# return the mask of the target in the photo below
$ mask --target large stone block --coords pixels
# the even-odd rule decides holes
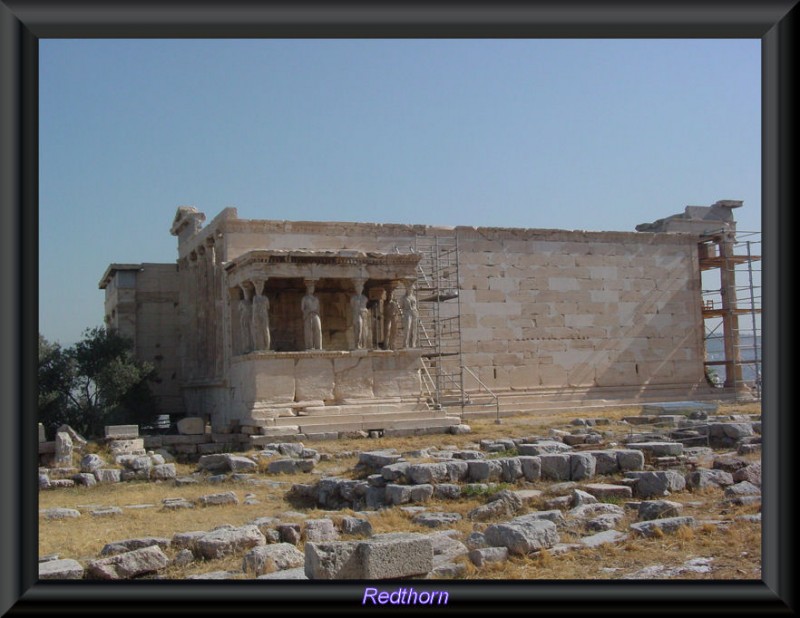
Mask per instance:
[[[520,455],[539,456],[537,455],[564,453],[572,450],[572,448],[562,442],[548,440],[530,444],[521,444],[517,446]]]
[[[222,492],[222,493],[203,495],[198,498],[198,502],[203,506],[239,504],[239,500],[234,492]]]
[[[72,463],[73,441],[67,432],[59,432],[56,434],[55,447],[55,458],[54,463],[55,467],[71,467]]]
[[[638,517],[640,521],[644,521],[667,518],[676,517],[680,515],[683,508],[681,503],[665,500],[655,500],[653,501],[643,501],[639,504],[638,511]]]
[[[305,544],[305,560],[304,567],[305,575],[310,579],[363,579],[363,570],[358,549],[359,541],[340,541],[328,543],[319,543],[309,542]]]
[[[410,502],[415,503],[421,503],[429,501],[433,494],[433,485],[427,484],[423,484],[419,485],[411,486],[410,495]]]
[[[492,481],[499,481],[502,475],[502,465],[496,460],[471,460],[467,461],[468,467],[468,477],[471,482]]]
[[[634,471],[640,471],[644,469],[645,458],[642,451],[625,449],[616,451],[618,469],[623,472]]]
[[[186,435],[201,435],[205,433],[205,420],[200,417],[187,417],[180,419],[177,423],[177,427],[179,434]]]
[[[444,464],[447,470],[447,477],[449,481],[453,482],[466,481],[469,476],[469,469],[467,461],[446,461]]]
[[[94,474],[97,480],[97,482],[101,484],[106,483],[117,483],[121,481],[121,471],[117,469],[101,469],[103,468],[94,470]]]
[[[167,549],[171,543],[170,539],[162,537],[144,537],[142,538],[128,539],[107,543],[100,552],[101,557],[111,556],[131,551],[145,547],[157,546],[163,549]]]
[[[400,352],[390,358],[373,358],[373,389],[375,397],[395,397],[419,394],[421,389],[420,385],[419,370],[421,366],[418,350],[407,352]]]
[[[628,499],[632,498],[632,490],[629,486],[619,485],[598,483],[596,484],[588,484],[583,486],[583,490],[601,500],[612,498],[613,499]]]
[[[242,456],[229,454],[224,454],[224,459],[227,465],[229,471],[239,473],[245,473],[256,472],[258,467],[257,463],[250,458]]]
[[[297,400],[332,400],[334,396],[334,372],[332,359],[298,359],[295,369],[295,378],[296,382],[295,391]]]
[[[532,482],[539,481],[541,477],[541,461],[539,457],[535,456],[521,456],[517,458],[520,462],[525,480]]]
[[[385,466],[389,466],[402,460],[402,455],[391,450],[385,450],[381,451],[372,451],[359,453],[359,464],[369,471],[379,471]],[[384,476],[388,480],[393,480],[391,478]]]
[[[617,459],[617,453],[612,450],[604,450],[600,451],[586,451],[595,458],[595,474],[604,475],[616,474],[619,470],[619,465]]]
[[[244,550],[248,550],[254,547],[266,545],[266,539],[256,525],[247,525],[233,529],[225,528],[209,532],[196,540],[195,548],[200,557],[207,559],[215,559]]]
[[[634,494],[638,497],[646,498],[655,497],[659,497],[667,495],[671,492],[685,490],[686,483],[684,477],[676,471],[668,470],[654,472],[646,471],[626,473],[626,477],[636,479],[634,487]]]
[[[628,443],[627,448],[643,451],[647,457],[678,456],[683,453],[683,444],[678,442],[645,442],[641,443]]]
[[[339,539],[339,534],[334,525],[332,520],[326,518],[322,519],[306,520],[303,533],[307,542],[312,542],[319,543],[335,541]]]
[[[705,469],[698,469],[686,474],[686,480],[687,486],[691,489],[701,489],[709,487],[725,487],[731,485],[735,482],[731,473],[723,470]]]
[[[484,536],[488,545],[494,547],[506,547],[511,555],[524,555],[535,550],[551,547],[560,541],[556,526],[553,522],[547,520],[526,518],[524,516],[505,523],[491,525],[484,532]]]
[[[411,501],[411,486],[394,484],[387,484],[384,490],[384,500],[389,505],[398,505],[407,503]]]
[[[544,454],[539,457],[541,464],[541,478],[545,480],[560,481],[566,481],[570,480],[571,473],[570,454]]]
[[[300,460],[296,459],[279,459],[269,463],[268,468],[268,472],[271,474],[286,474],[307,473],[314,469],[314,460],[310,459],[304,459]]]
[[[574,481],[579,481],[588,479],[593,477],[595,473],[596,460],[593,456],[587,453],[572,453],[569,455],[570,467],[570,479]]]
[[[127,579],[159,571],[168,565],[169,559],[158,546],[154,545],[106,558],[89,562],[87,569],[90,577],[107,580]]]
[[[503,482],[513,483],[523,476],[522,463],[518,457],[509,457],[505,458],[498,458],[497,460],[501,466],[501,478]]]
[[[373,367],[372,360],[366,356],[362,358],[343,358],[334,360],[333,367],[335,380],[334,391],[334,396],[337,401],[348,399],[374,398],[373,385]]]
[[[125,439],[136,439],[139,435],[139,430],[138,425],[117,425],[113,426],[106,426],[104,430],[106,439],[118,440]]]
[[[416,484],[433,483],[438,483],[443,481],[450,480],[447,467],[445,463],[426,463],[422,464],[412,464],[407,467],[405,473],[412,483]]]
[[[644,536],[650,537],[665,533],[669,533],[674,532],[682,527],[694,527],[696,524],[695,518],[688,516],[683,516],[679,517],[674,517],[650,520],[631,524],[630,528],[635,531]]]
[[[270,545],[257,547],[249,551],[243,558],[242,569],[245,573],[252,573],[256,575],[260,575],[277,571],[300,567],[304,565],[304,555],[291,544],[287,543],[278,543]]]
[[[99,456],[95,454],[87,454],[81,459],[80,466],[81,473],[92,473],[106,465],[106,462]]]
[[[248,373],[244,379],[253,383],[255,394],[254,401],[272,403],[289,402],[295,400],[296,380],[296,368],[294,360],[283,360],[272,359],[268,360],[260,360],[250,364]]]
[[[154,480],[167,480],[174,479],[178,476],[174,462],[168,464],[161,464],[153,466],[150,471],[150,478]]]
[[[389,579],[403,577],[411,577],[426,574],[433,569],[433,545],[431,539],[423,535],[411,533],[390,533],[373,536],[370,540],[359,542],[359,549],[363,579]]]
[[[39,580],[65,580],[82,579],[84,575],[84,568],[76,561],[72,559],[60,559],[38,563]]]
[[[126,454],[144,454],[144,441],[140,438],[133,438],[129,439],[116,439],[110,443],[109,448],[112,455],[116,456]]]

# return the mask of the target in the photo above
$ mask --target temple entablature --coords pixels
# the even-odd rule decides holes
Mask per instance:
[[[349,280],[362,280],[367,287],[370,281],[397,282],[416,278],[415,270],[421,256],[411,253],[401,254],[367,253],[356,251],[283,251],[254,250],[246,253],[224,265],[229,287],[237,286],[256,277],[274,279],[304,279],[320,281],[326,279]]]
[[[416,276],[416,268],[421,256],[411,253],[388,253],[349,251],[275,250],[252,250],[223,265],[231,316],[240,316],[230,321],[230,334],[233,357],[260,351],[284,352],[333,350],[346,351],[395,348],[397,320],[392,321],[393,293],[398,288],[406,289]]]

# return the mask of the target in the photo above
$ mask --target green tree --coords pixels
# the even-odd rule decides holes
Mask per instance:
[[[38,401],[39,419],[45,426],[48,434],[52,435],[61,424],[73,424],[70,394],[75,377],[74,366],[69,356],[58,343],[51,343],[39,333],[38,364]]]
[[[85,330],[83,339],[65,351],[56,344],[49,344],[40,334],[39,393],[39,405],[40,419],[51,431],[62,423],[67,423],[81,433],[91,436],[101,435],[103,425],[125,423],[142,424],[150,422],[158,415],[157,404],[148,383],[156,378],[153,365],[134,359],[132,341],[111,330],[97,327]]]

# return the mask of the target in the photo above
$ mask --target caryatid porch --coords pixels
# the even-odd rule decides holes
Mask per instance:
[[[406,334],[387,322],[394,308],[388,304],[403,299],[415,280],[419,255],[351,252],[256,250],[244,254],[225,265],[229,307],[231,413],[241,424],[268,427],[300,422],[305,415],[332,414],[352,415],[395,408],[399,413],[425,409],[420,382],[421,350],[401,347]],[[394,333],[393,341],[387,338],[387,333]]]

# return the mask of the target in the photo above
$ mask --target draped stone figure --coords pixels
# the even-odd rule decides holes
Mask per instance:
[[[309,350],[322,350],[322,337],[320,311],[320,304],[318,298],[314,296],[315,284],[312,282],[306,284],[306,293],[301,302],[301,308],[303,315],[305,349]]]
[[[403,300],[402,305],[403,320],[405,335],[404,348],[415,348],[417,345],[417,336],[419,313],[414,288],[410,287],[406,295]]]
[[[385,348],[393,350],[396,349],[396,337],[398,329],[399,321],[402,315],[400,306],[394,298],[394,291],[389,289],[385,311]]]
[[[242,298],[239,300],[238,307],[240,323],[240,354],[248,354],[252,349],[251,332],[252,310],[248,292],[244,285],[239,284],[242,291]]]
[[[269,310],[270,306],[268,298],[263,292],[263,280],[254,280],[255,288],[255,294],[253,298],[252,317],[252,337],[255,350],[269,350],[271,345],[271,340],[269,328]]]
[[[363,283],[357,282],[355,285],[355,293],[351,298],[351,308],[353,323],[354,344],[356,349],[364,349],[369,347],[370,313],[367,307],[368,299],[363,294]]]
[[[363,343],[361,348],[371,348],[371,335],[372,331],[371,326],[371,312],[368,307],[368,299],[364,296],[362,296],[363,301],[360,310],[362,322],[362,326],[361,339]]]

